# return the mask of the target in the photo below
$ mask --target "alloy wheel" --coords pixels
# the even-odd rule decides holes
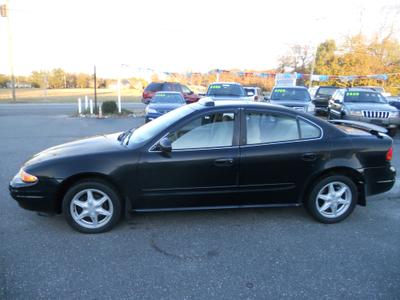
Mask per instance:
[[[96,229],[105,226],[111,219],[113,215],[114,209],[113,203],[108,195],[102,191],[97,189],[84,189],[79,192],[75,195],[71,201],[70,206],[70,212],[73,219],[76,223],[83,227],[90,229]]]
[[[344,214],[349,208],[351,204],[352,198],[352,193],[350,187],[346,184],[339,181],[334,181],[336,182],[331,182],[323,186],[319,191],[316,197],[316,207],[319,213],[323,216],[327,218],[336,218]]]

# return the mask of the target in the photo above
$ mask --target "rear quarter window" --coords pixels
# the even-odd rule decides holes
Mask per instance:
[[[321,130],[316,126],[312,124],[301,119],[299,119],[299,123],[301,139],[308,139],[317,138],[321,137]]]

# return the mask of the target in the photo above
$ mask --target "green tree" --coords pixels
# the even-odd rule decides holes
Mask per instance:
[[[66,74],[64,70],[60,68],[56,68],[51,71],[50,74],[48,81],[49,85],[49,88],[56,89],[64,88],[66,84]]]
[[[81,88],[89,88],[90,84],[90,76],[84,73],[80,73],[76,75],[76,87]]]

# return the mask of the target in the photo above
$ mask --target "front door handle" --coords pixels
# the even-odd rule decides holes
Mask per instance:
[[[317,154],[315,153],[305,153],[302,155],[302,159],[305,161],[315,161],[317,158]]]
[[[224,158],[220,159],[217,159],[214,161],[214,165],[219,167],[222,166],[232,166],[234,162],[234,159],[232,158]]]

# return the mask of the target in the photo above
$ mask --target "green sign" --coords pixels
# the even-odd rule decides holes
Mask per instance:
[[[346,92],[346,96],[352,97],[353,96],[357,97],[357,95],[358,97],[360,93],[358,92]]]

